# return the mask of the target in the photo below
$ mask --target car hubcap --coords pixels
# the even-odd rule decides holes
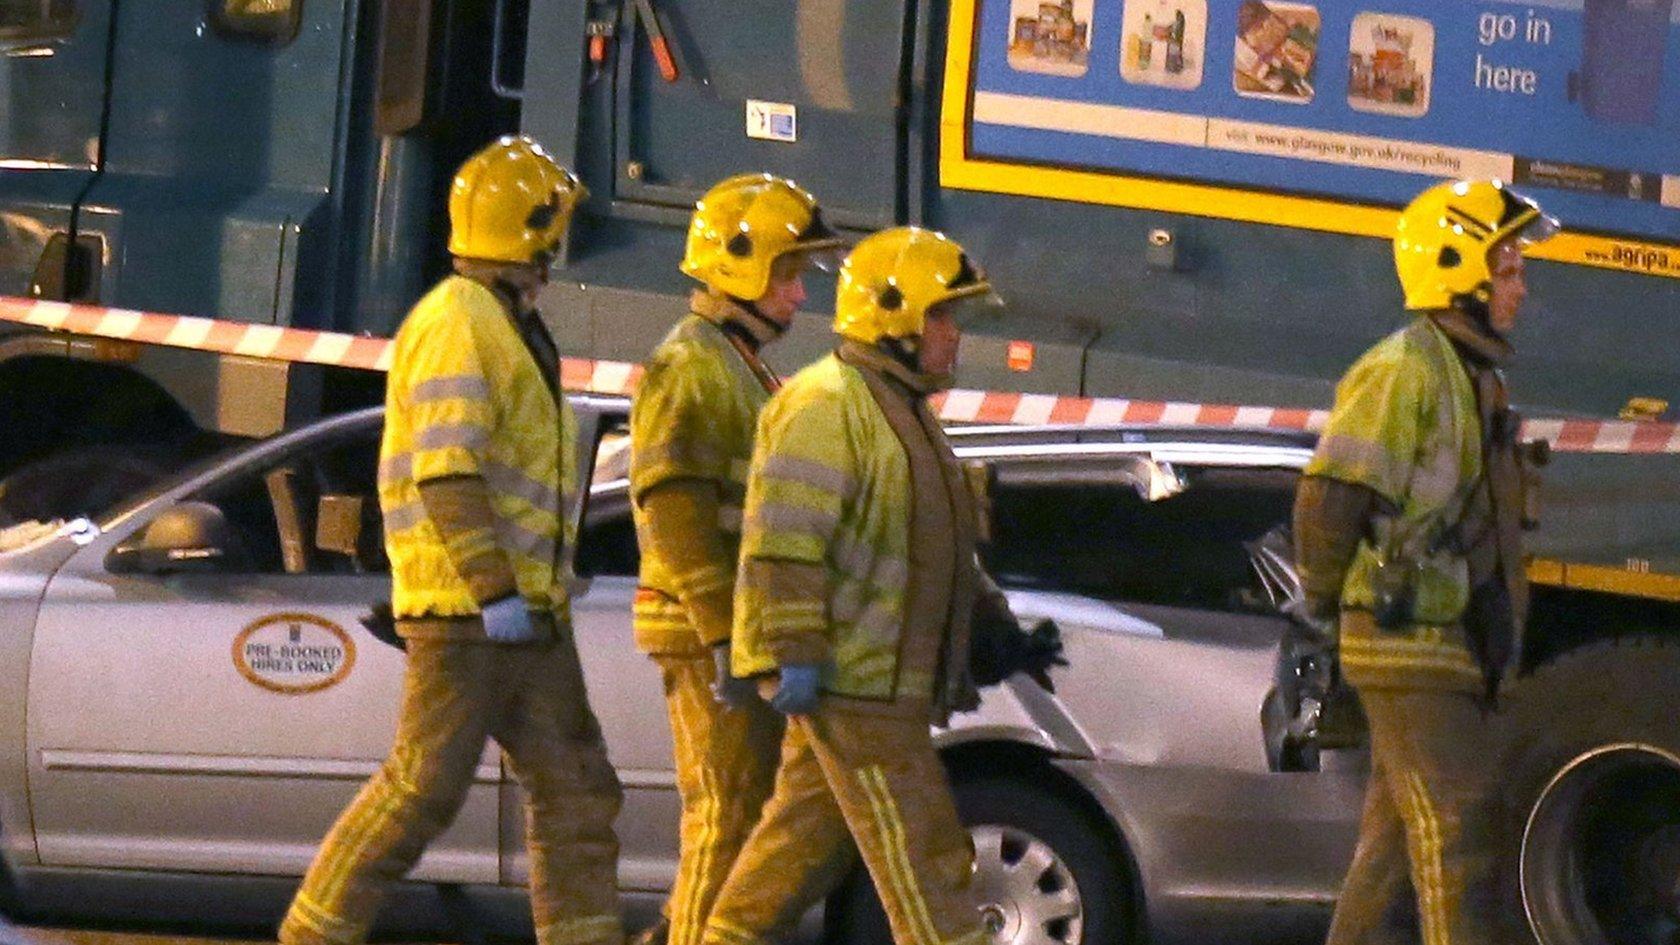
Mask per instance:
[[[1541,945],[1648,945],[1672,942],[1680,932],[1680,758],[1660,748],[1640,743],[1600,747],[1565,764],[1540,793],[1525,824],[1520,855],[1521,897],[1530,924]]]
[[[971,830],[976,852],[975,889],[981,904],[981,920],[996,945],[1077,945],[1081,941],[1083,917],[1082,900],[1071,871],[1048,844],[1023,831],[1001,825],[981,825]]]

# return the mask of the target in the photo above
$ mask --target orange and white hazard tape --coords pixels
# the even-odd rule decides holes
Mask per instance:
[[[1329,415],[1325,410],[1167,402],[1111,398],[1093,398],[956,389],[941,395],[935,406],[941,419],[952,422],[1027,425],[1051,424],[1094,427],[1126,424],[1304,431],[1320,430]]]
[[[234,355],[380,371],[390,368],[391,339],[0,296],[0,319],[50,330],[144,344],[156,344]],[[1326,410],[1081,397],[954,389],[934,399],[940,419],[955,423],[1048,424],[1092,427],[1124,424],[1260,430],[1320,431],[1329,414]],[[1680,454],[1680,425],[1672,423],[1561,419],[1527,420],[1521,435],[1526,439],[1545,439],[1559,452],[1619,454]],[[628,396],[643,374],[640,364],[568,357],[561,360],[562,386],[569,390]]]
[[[56,331],[143,344],[155,344],[232,355],[379,371],[388,371],[393,347],[389,338],[311,330],[0,296],[0,321],[8,321]],[[560,368],[565,389],[607,394],[630,394],[643,372],[639,364],[565,357]]]
[[[1051,424],[1095,427],[1128,424],[1260,430],[1321,431],[1329,415],[1325,410],[1059,396],[953,389],[935,404],[940,419],[954,423]],[[1546,439],[1557,452],[1620,454],[1680,454],[1680,425],[1664,422],[1640,422],[1579,419],[1537,419],[1524,422],[1521,439]]]

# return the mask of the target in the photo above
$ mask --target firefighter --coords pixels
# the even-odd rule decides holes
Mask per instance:
[[[959,335],[958,310],[993,297],[989,283],[957,243],[933,231],[901,227],[872,235],[855,246],[841,269],[836,302],[837,351],[794,376],[762,410],[748,484],[732,638],[734,674],[759,680],[771,706],[789,718],[774,790],[707,919],[706,945],[753,945],[789,927],[835,876],[836,851],[855,842],[885,906],[895,940],[903,945],[978,943],[985,935],[971,890],[972,846],[958,814],[928,726],[978,702],[969,668],[971,624],[1020,628],[976,564],[976,500],[925,398],[951,381]],[[1050,641],[1028,660],[1041,672],[1059,658],[1060,642]]]
[[[564,559],[575,488],[575,420],[559,389],[558,352],[533,307],[584,187],[528,137],[504,137],[464,162],[449,193],[450,250],[456,270],[415,305],[395,338],[379,471],[379,495],[393,580],[393,612],[407,651],[405,690],[395,743],[387,759],[328,834],[280,929],[282,943],[352,945],[364,941],[387,885],[404,875],[462,806],[488,736],[497,740],[528,797],[526,827],[536,938],[541,945],[614,945],[623,941],[615,881],[617,843],[612,826],[622,795],[588,702],[571,628]]]
[[[1384,915],[1410,882],[1425,945],[1460,945],[1501,939],[1491,873],[1493,850],[1491,696],[1517,658],[1528,603],[1521,548],[1524,481],[1501,367],[1513,352],[1508,338],[1525,295],[1523,248],[1556,232],[1557,224],[1534,203],[1496,181],[1443,182],[1421,194],[1401,213],[1392,249],[1411,322],[1379,343],[1354,364],[1337,387],[1335,404],[1298,492],[1293,521],[1307,617],[1339,640],[1341,670],[1359,695],[1369,722],[1372,768],[1355,855],[1336,907],[1330,945],[1350,945],[1383,936]]]
[[[780,717],[759,700],[750,683],[729,676],[733,597],[746,478],[759,410],[780,382],[759,353],[786,331],[805,296],[802,274],[811,262],[831,269],[841,240],[824,224],[815,198],[786,178],[752,173],[720,181],[696,204],[680,269],[703,285],[691,295],[690,315],[677,324],[652,354],[632,404],[630,477],[634,519],[642,552],[634,616],[635,642],[660,666],[674,740],[675,768],[682,805],[679,868],[662,921],[639,937],[639,942],[697,945],[706,914],[771,789],[782,731]]]

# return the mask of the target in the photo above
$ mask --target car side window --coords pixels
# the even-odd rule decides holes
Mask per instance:
[[[579,576],[635,576],[639,570],[639,550],[630,511],[628,488],[629,441],[627,431],[616,429],[602,436],[598,445],[590,491],[582,522],[574,568]]]
[[[313,520],[304,523],[300,538],[314,547],[307,569],[312,573],[383,573],[390,570],[384,547],[382,519],[377,488],[380,436],[376,430],[326,445],[306,458],[313,488],[307,490],[299,508],[307,512],[313,503]]]
[[[315,438],[273,462],[227,477],[191,498],[218,506],[226,519],[234,544],[225,570],[242,573],[327,574],[381,573],[389,569],[384,552],[377,491],[378,426],[345,434]]]
[[[981,553],[988,568],[1004,586],[1074,593],[1117,601],[1238,612],[1266,609],[1248,545],[1289,518],[1296,474],[1286,470],[1233,470],[1181,467],[1184,490],[1151,502],[1135,486],[1122,482],[1012,480],[1005,468],[993,496],[993,541]]]

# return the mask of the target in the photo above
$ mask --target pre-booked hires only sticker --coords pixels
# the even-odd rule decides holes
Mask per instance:
[[[283,694],[305,694],[319,691],[337,684],[349,674],[355,661],[355,649],[351,637],[344,629],[318,616],[295,612],[269,615],[246,626],[233,641],[232,655],[235,666],[248,681],[270,691]]]

